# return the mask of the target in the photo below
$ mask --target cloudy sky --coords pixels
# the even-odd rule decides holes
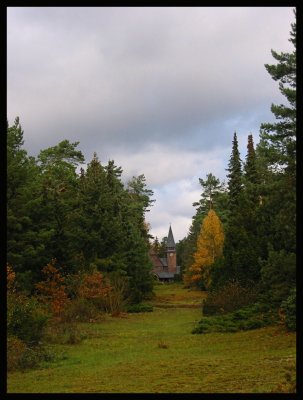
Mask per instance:
[[[8,89],[7,98],[8,120],[11,125],[18,115],[24,132],[25,147],[30,155],[36,156],[40,150],[55,145],[61,140],[80,141],[79,148],[89,163],[95,150],[103,165],[111,159],[123,169],[123,181],[144,173],[148,188],[153,189],[155,202],[146,219],[151,225],[151,234],[161,239],[166,236],[171,222],[176,242],[186,236],[195,210],[191,203],[199,200],[201,192],[199,177],[204,179],[209,172],[226,181],[226,170],[231,151],[233,132],[237,132],[242,160],[245,159],[248,133],[252,133],[257,144],[260,123],[274,120],[270,110],[271,103],[284,102],[277,85],[266,71],[264,63],[275,63],[269,50],[292,51],[292,46],[288,39],[294,17],[292,7],[151,7],[96,7],[8,7],[7,12],[7,75]]]

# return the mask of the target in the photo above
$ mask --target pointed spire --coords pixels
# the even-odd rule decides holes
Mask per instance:
[[[172,247],[174,248],[176,247],[172,231],[171,226],[172,225],[170,225],[167,241],[167,247],[172,248]]]

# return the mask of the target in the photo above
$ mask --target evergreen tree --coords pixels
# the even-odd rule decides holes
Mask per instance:
[[[149,207],[156,201],[150,198],[153,196],[153,191],[147,188],[146,181],[144,174],[142,174],[137,177],[133,177],[127,184],[126,190],[128,194],[129,204],[129,212],[132,213],[134,219],[136,219],[137,226],[138,226],[142,234],[145,238],[148,243],[150,238],[148,231],[148,226],[145,221],[145,213],[149,211]]]
[[[253,135],[249,133],[248,138],[247,150],[246,161],[244,166],[245,178],[246,182],[248,182],[252,184],[256,184],[259,183],[259,178],[257,168],[256,153],[254,147],[253,139]]]
[[[76,148],[80,142],[71,143],[67,140],[63,140],[58,145],[40,151],[37,160],[39,168],[41,180],[41,189],[42,201],[40,213],[40,220],[42,223],[41,229],[47,230],[51,233],[46,250],[49,257],[58,259],[58,265],[67,264],[66,272],[72,265],[69,252],[70,228],[69,219],[75,208],[75,199],[77,191],[77,176],[76,169],[78,165],[84,163],[84,158],[82,152]]]
[[[211,173],[206,175],[206,180],[199,178],[200,185],[202,186],[202,192],[200,201],[193,203],[193,206],[196,207],[196,215],[202,216],[203,219],[207,214],[210,209],[215,209],[218,215],[222,221],[226,222],[228,218],[227,205],[228,198],[224,182],[223,183]]]
[[[229,193],[229,219],[226,228],[226,235],[224,249],[224,269],[221,264],[218,269],[214,269],[216,275],[221,274],[220,278],[217,276],[213,278],[213,281],[221,285],[230,280],[236,280],[245,286],[251,284],[259,279],[258,251],[256,243],[256,237],[254,233],[254,214],[251,200],[249,198],[248,192],[251,193],[255,189],[251,185],[256,176],[255,172],[255,158],[252,137],[249,137],[248,147],[247,162],[245,166],[245,177],[242,173],[241,162],[236,133],[235,132],[233,140],[232,152],[229,164],[228,185]],[[258,200],[252,200],[255,205]],[[250,183],[246,187],[245,182]],[[249,191],[246,190],[249,185]]]
[[[85,172],[82,170],[79,178],[77,202],[77,206],[71,218],[70,222],[72,227],[71,232],[72,236],[70,242],[74,250],[74,263],[85,269],[95,266],[104,272],[110,272],[118,270],[125,270],[126,266],[123,260],[122,251],[123,236],[122,217],[123,186],[119,184],[118,177],[114,175],[115,168],[112,162],[107,169],[102,166],[95,153]]]
[[[30,292],[33,288],[32,279],[38,279],[40,273],[41,265],[48,261],[45,252],[50,235],[49,231],[42,231],[40,228],[41,224],[40,219],[35,218],[41,211],[42,200],[40,194],[40,178],[39,171],[34,158],[28,156],[26,151],[23,147],[24,142],[23,135],[23,131],[17,116],[14,123],[11,127],[7,126],[7,262],[12,265],[17,273],[18,279],[18,284],[25,290]]]
[[[293,52],[289,53],[281,53],[271,50],[272,55],[277,61],[276,65],[265,64],[265,68],[274,80],[279,82],[279,90],[286,99],[288,103],[287,105],[283,104],[277,105],[272,104],[271,109],[278,122],[270,123],[265,123],[261,124],[260,141],[260,147],[266,154],[271,166],[279,166],[284,168],[289,175],[295,177],[296,161],[296,21],[291,25],[292,29],[290,33],[291,37],[289,41],[293,44],[294,48]],[[294,9],[295,17],[296,13]]]
[[[227,172],[228,182],[229,204],[229,208],[231,212],[236,208],[240,207],[240,194],[242,190],[243,186],[242,177],[242,171],[240,155],[238,147],[238,143],[237,136],[236,131],[234,134],[232,146],[232,152],[228,166]]]
[[[164,236],[161,241],[160,243],[159,250],[159,257],[164,258],[166,257],[167,239],[168,240],[167,236]]]
[[[178,265],[180,265],[182,271],[188,270],[194,262],[194,255],[197,249],[197,240],[200,232],[203,219],[206,217],[211,208],[214,208],[223,225],[227,223],[229,214],[228,205],[228,196],[224,182],[222,182],[211,173],[206,175],[206,179],[199,178],[200,185],[202,186],[202,191],[200,200],[192,204],[196,209],[196,213],[192,218],[192,222],[187,236],[182,240],[182,244],[180,244],[181,250],[177,252],[178,261]]]
[[[157,235],[151,245],[151,247],[155,254],[159,256],[160,248],[160,243],[157,237]]]
[[[262,123],[260,135],[261,140],[257,148],[257,153],[263,162],[262,167],[264,183],[264,196],[262,209],[259,216],[260,226],[260,234],[267,246],[267,252],[262,257],[262,279],[264,294],[267,294],[267,302],[274,298],[276,305],[287,297],[295,283],[296,237],[296,21],[291,25],[290,40],[295,49],[289,53],[278,53],[272,50],[272,56],[278,61],[276,65],[265,64],[266,69],[274,80],[279,82],[279,88],[286,100],[286,104],[272,105],[271,110],[277,119],[275,123]]]
[[[127,222],[127,233],[124,239],[125,248],[124,246],[127,269],[127,275],[129,278],[129,285],[128,298],[131,303],[139,303],[147,296],[151,294],[153,287],[153,280],[151,272],[152,268],[152,264],[148,255],[148,244],[145,238],[138,229],[136,225],[131,222]]]
[[[275,123],[263,123],[261,126],[260,136],[261,140],[257,148],[258,153],[264,162],[266,185],[270,193],[270,195],[264,205],[271,209],[270,218],[270,223],[272,228],[272,232],[268,241],[276,250],[284,250],[292,252],[296,251],[295,245],[296,239],[295,225],[296,221],[296,23],[292,23],[292,28],[290,41],[294,46],[294,51],[291,53],[278,53],[272,50],[272,55],[279,62],[275,65],[265,65],[267,70],[274,80],[279,81],[279,89],[286,98],[288,105],[272,105],[271,109],[277,120]]]

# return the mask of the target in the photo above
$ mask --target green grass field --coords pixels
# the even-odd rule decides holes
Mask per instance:
[[[217,333],[194,335],[190,332],[201,317],[201,300],[205,293],[183,289],[181,283],[168,285],[157,285],[155,289],[156,297],[152,302],[155,307],[153,312],[136,314],[129,314],[114,318],[107,315],[100,323],[79,324],[79,329],[87,336],[80,344],[70,345],[55,345],[56,350],[66,354],[66,358],[45,365],[39,369],[8,373],[7,389],[9,393],[147,393],[248,393],[269,392],[276,389],[278,384],[284,381],[285,368],[295,364],[295,333],[290,333],[280,326],[268,327],[257,330],[233,333]]]

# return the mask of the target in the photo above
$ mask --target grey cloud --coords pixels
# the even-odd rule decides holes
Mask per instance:
[[[33,127],[32,134],[38,136],[42,131],[36,127],[37,109],[45,121],[44,128],[49,137],[63,130],[69,132],[74,123],[73,133],[80,138],[88,135],[86,127],[91,126],[92,143],[98,140],[117,145],[122,142],[127,147],[152,141],[178,142],[198,131],[205,147],[212,147],[221,132],[208,134],[214,119],[221,124],[230,114],[254,113],[254,107],[261,102],[265,108],[264,93],[270,84],[260,57],[270,50],[261,44],[259,35],[240,35],[244,32],[259,28],[258,24],[266,17],[270,17],[269,12],[242,8],[237,9],[189,8],[158,9],[64,8],[25,9],[13,13],[21,25],[18,38],[11,33],[8,77],[11,88],[8,99],[9,110],[12,114],[12,102],[17,113],[20,109]],[[26,35],[21,35],[22,23],[26,25]],[[281,19],[281,13],[275,13]]]
[[[169,168],[169,163],[183,163],[182,178],[196,175],[196,168],[207,169],[207,165],[192,161],[207,153],[226,152],[224,161],[228,160],[233,132],[237,131],[243,150],[241,156],[245,157],[245,141],[248,133],[257,134],[261,122],[271,119],[270,104],[283,101],[278,89],[264,68],[264,63],[274,63],[269,50],[286,51],[292,47],[288,41],[293,14],[291,7],[165,7],[161,8],[127,7],[67,7],[8,7],[8,117],[10,124],[18,114],[25,133],[25,145],[30,154],[37,154],[41,149],[53,146],[61,140],[80,141],[80,147],[89,162],[95,150],[104,161],[110,158],[130,172],[146,171],[154,185],[166,184],[166,179],[178,180],[178,168],[165,178],[155,173],[160,167]]]

